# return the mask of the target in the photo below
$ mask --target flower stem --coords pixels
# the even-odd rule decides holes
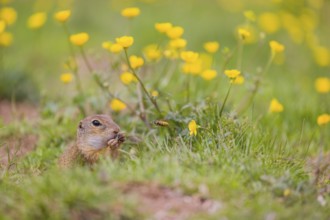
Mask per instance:
[[[82,56],[88,70],[91,74],[93,73],[93,69],[90,63],[89,62],[89,61],[87,57],[84,49],[81,45],[80,49]]]
[[[141,87],[143,91],[154,106],[159,114],[159,115],[163,115],[162,114],[160,110],[156,101],[151,97],[144,84],[140,78],[136,73],[136,71],[132,67],[128,57],[127,48],[125,48],[125,55],[127,63],[134,76],[135,76],[141,86]]]
[[[232,84],[231,82],[226,95],[223,103],[220,111],[219,116],[221,117],[226,103],[229,96]]]

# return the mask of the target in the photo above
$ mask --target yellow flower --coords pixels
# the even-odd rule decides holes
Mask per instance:
[[[283,105],[276,99],[274,97],[271,101],[269,108],[269,112],[274,113],[282,112],[284,109]]]
[[[181,59],[186,62],[188,63],[192,63],[196,61],[198,59],[199,55],[198,53],[191,51],[182,51],[180,54]]]
[[[89,39],[89,35],[87,33],[83,32],[75,34],[74,34],[70,36],[70,42],[75,45],[78,46],[83,46]]]
[[[245,13],[243,13],[246,19],[252,22],[256,21],[256,16],[254,12],[250,10],[246,11],[243,12]]]
[[[71,15],[71,11],[69,10],[61,10],[63,11],[59,11],[55,13],[54,18],[59,22],[64,23],[69,19]]]
[[[175,26],[166,31],[167,36],[171,39],[175,39],[179,38],[183,35],[184,31],[185,30],[181,27],[179,26]]]
[[[191,120],[188,125],[189,132],[190,136],[194,135],[195,137],[197,134],[197,125],[195,120]]]
[[[137,82],[137,81],[136,77],[131,73],[129,72],[125,72],[121,74],[120,77],[121,80],[123,84],[128,85],[133,82]]]
[[[61,73],[60,79],[64,84],[68,84],[68,83],[72,82],[72,81],[74,77],[75,76],[71,73],[63,73],[62,75]]]
[[[204,45],[203,45],[205,50],[210,53],[216,53],[218,51],[219,47],[219,43],[215,41],[212,41],[204,43]]]
[[[6,28],[6,22],[4,20],[0,20],[0,34],[4,32]]]
[[[239,85],[243,84],[245,80],[243,76],[240,75],[238,76],[231,81],[231,83],[238,85]]]
[[[316,46],[318,47],[313,48],[313,53],[315,62],[320,66],[325,67],[325,66],[329,66],[330,62],[330,52],[326,47],[320,46]]]
[[[125,103],[124,103],[118,99],[113,99],[109,104],[110,107],[113,111],[118,112],[123,110],[127,107]]]
[[[248,29],[244,28],[238,28],[238,35],[240,39],[245,40],[252,35],[251,34],[251,33]]]
[[[10,7],[4,7],[0,9],[0,20],[4,20],[5,21],[7,25],[11,25],[14,24],[17,18],[17,13],[15,9]]]
[[[269,33],[269,34],[277,32],[280,28],[280,24],[281,25],[279,16],[274,13],[266,12],[264,13],[263,13],[259,16],[258,21],[260,28],[267,33]]]
[[[283,192],[283,196],[285,197],[287,197],[291,194],[291,190],[287,188],[287,190],[286,188]]]
[[[179,55],[177,50],[173,49],[170,48],[170,49],[165,50],[163,53],[166,58],[171,59],[176,59],[180,56]]]
[[[330,78],[324,77],[320,77],[315,80],[315,87],[317,92],[322,93],[328,93],[330,90]]]
[[[330,122],[330,115],[328,114],[321,114],[323,115],[319,115],[317,119],[317,124],[320,126],[325,125]]]
[[[234,79],[238,77],[241,73],[239,70],[233,69],[231,70],[225,70],[224,72],[227,77],[231,79]]]
[[[47,19],[47,14],[44,12],[38,12],[33,14],[28,18],[27,25],[30,29],[38,29],[42,27],[45,23]]]
[[[131,36],[121,36],[123,37],[116,38],[116,42],[124,48],[128,48],[128,47],[132,46],[132,45],[134,42],[134,38]]]
[[[214,79],[217,75],[217,72],[216,71],[211,69],[206,69],[208,70],[204,70],[201,74],[201,77],[206,80],[210,80]]]
[[[158,97],[159,96],[159,92],[156,90],[152,90],[151,92],[151,96],[154,97]]]
[[[140,9],[136,7],[129,7],[131,8],[126,8],[121,11],[121,15],[124,17],[129,18],[133,18],[139,15],[140,13]]]
[[[13,37],[11,33],[7,32],[2,32],[4,33],[0,33],[0,47],[7,47],[11,45],[13,40]]]
[[[168,22],[163,22],[165,23],[156,23],[155,26],[156,30],[160,32],[161,33],[165,33],[172,28],[173,25],[172,24]]]
[[[186,47],[187,43],[187,41],[186,40],[181,38],[176,38],[178,39],[174,39],[169,42],[169,46],[174,49],[181,49],[185,47]]]
[[[142,57],[138,57],[138,56],[133,55],[129,57],[130,64],[133,69],[139,68],[139,67],[143,66],[144,62],[144,61]]]
[[[158,45],[154,44],[153,44],[146,46],[143,50],[144,54],[147,59],[147,60],[152,61],[158,61],[156,60],[160,59],[161,55],[162,55],[160,49],[159,51]]]
[[[269,45],[271,49],[272,54],[275,54],[283,52],[285,48],[284,45],[283,45],[280,43],[276,41],[271,41],[270,40]]]
[[[199,74],[202,70],[202,61],[199,59],[198,58],[195,62],[185,63],[183,64],[182,69],[183,73],[187,73],[186,74],[190,73],[194,75],[195,75]]]
[[[102,48],[108,50],[110,50],[110,48],[113,43],[110,41],[106,41],[102,43]]]
[[[116,54],[121,52],[123,49],[122,45],[118,44],[119,43],[115,43],[111,45],[109,49],[112,53],[116,53]]]

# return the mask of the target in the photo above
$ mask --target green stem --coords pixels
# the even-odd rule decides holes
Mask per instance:
[[[238,52],[237,65],[237,69],[240,70],[241,70],[242,66],[243,49],[243,47],[244,45],[242,40],[239,40],[238,43],[237,48]]]
[[[89,61],[84,50],[83,46],[81,46],[80,49],[82,56],[88,70],[91,74],[93,73],[93,69],[90,63],[89,62]]]
[[[226,95],[223,103],[219,114],[220,116],[221,117],[226,103],[229,96],[232,84],[231,82]]]
[[[162,115],[161,111],[160,110],[156,101],[152,98],[144,85],[144,84],[140,78],[136,73],[136,71],[132,67],[130,62],[129,59],[127,51],[127,48],[125,48],[125,55],[127,63],[134,76],[135,76],[141,86],[141,87],[143,91],[154,106],[160,115]]]

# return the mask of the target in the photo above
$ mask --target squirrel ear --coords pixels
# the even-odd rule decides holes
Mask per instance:
[[[79,129],[83,129],[83,123],[81,121],[79,124]]]

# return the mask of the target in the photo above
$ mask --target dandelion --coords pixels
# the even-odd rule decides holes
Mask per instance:
[[[260,28],[267,33],[269,33],[269,34],[277,32],[280,28],[280,24],[281,25],[279,17],[274,13],[268,12],[264,12],[266,13],[263,13],[259,16],[258,21]]]
[[[65,23],[70,17],[71,15],[71,11],[69,10],[61,10],[63,11],[59,11],[54,14],[54,16],[55,20],[56,20],[61,23]]]
[[[172,24],[168,22],[163,22],[165,23],[156,23],[155,25],[155,29],[161,33],[165,33],[170,30],[173,26]]]
[[[135,17],[139,15],[140,13],[140,9],[136,7],[128,7],[130,8],[126,8],[121,11],[121,14],[122,16],[130,19]]]
[[[320,77],[315,80],[315,88],[317,92],[322,93],[328,93],[330,90],[330,78],[324,77]]]
[[[181,38],[176,38],[178,39],[174,39],[169,42],[169,46],[174,49],[181,49],[186,47],[187,43],[187,41],[185,39]]]
[[[118,54],[119,53],[123,50],[123,46],[117,43],[115,43],[111,45],[109,49],[112,53]]]
[[[137,82],[137,81],[136,77],[131,73],[129,72],[125,72],[120,75],[120,80],[121,80],[123,84],[128,85],[132,83],[133,82]]]
[[[325,125],[330,122],[330,115],[328,114],[321,114],[323,115],[319,115],[317,119],[317,124],[320,126]]]
[[[0,33],[0,47],[7,47],[11,45],[13,41],[13,37],[11,33],[7,32],[2,32],[4,33]]]
[[[144,54],[147,59],[147,60],[152,61],[158,61],[156,60],[160,59],[161,55],[162,55],[160,49],[159,51],[158,45],[154,44],[153,44],[146,46],[143,50]]]
[[[236,85],[240,85],[244,83],[245,79],[243,76],[240,75],[238,76],[231,81],[231,83],[235,84]]]
[[[67,84],[73,81],[74,75],[71,73],[64,73],[60,75],[60,80],[65,84]]]
[[[6,28],[6,22],[4,20],[0,20],[0,34],[3,33]]]
[[[42,27],[45,23],[47,19],[47,14],[44,12],[38,12],[33,14],[28,18],[27,25],[30,29],[38,29]]]
[[[270,40],[269,45],[271,49],[272,54],[275,54],[283,52],[285,48],[284,45],[283,45],[280,43],[276,41],[271,41]]]
[[[219,43],[215,41],[212,41],[204,43],[204,45],[203,45],[205,50],[209,53],[216,53],[218,51],[219,47]]]
[[[283,105],[276,99],[274,97],[271,101],[269,108],[269,112],[272,113],[278,113],[283,111],[284,109]]]
[[[144,62],[144,61],[142,57],[138,57],[138,56],[133,55],[129,57],[129,61],[132,68],[135,69],[139,68],[139,67],[143,66]]]
[[[123,37],[116,38],[116,42],[124,48],[127,48],[133,45],[134,41],[134,38],[131,36],[121,36]]]
[[[70,36],[70,42],[74,45],[79,46],[83,46],[89,39],[89,35],[87,33],[83,32],[75,34],[74,34]]]
[[[127,107],[125,103],[124,103],[118,99],[113,99],[109,104],[110,108],[114,111],[117,112],[119,112],[123,110],[127,108],[125,107]]]
[[[17,18],[17,13],[15,9],[10,7],[4,7],[0,9],[0,20],[1,20],[5,21],[6,25],[10,26],[10,25],[14,24]]]
[[[204,70],[201,74],[201,77],[206,80],[208,80],[208,81],[213,79],[217,76],[217,72],[216,71],[211,69],[206,69],[208,70]]]
[[[175,26],[166,31],[167,36],[171,39],[175,39],[179,38],[183,35],[184,31],[185,30],[181,27],[179,26]]]
[[[191,51],[182,51],[180,54],[181,59],[186,62],[188,63],[192,63],[196,61],[198,59],[199,55],[198,53]]]
[[[233,69],[231,70],[225,70],[224,72],[227,77],[231,79],[234,79],[238,77],[241,73],[239,70]]]
[[[248,29],[244,28],[239,28],[238,31],[238,35],[240,39],[245,40],[252,35],[251,34],[251,33]]]
[[[190,136],[194,135],[195,137],[197,134],[197,125],[195,120],[191,120],[188,125],[189,132]]]

